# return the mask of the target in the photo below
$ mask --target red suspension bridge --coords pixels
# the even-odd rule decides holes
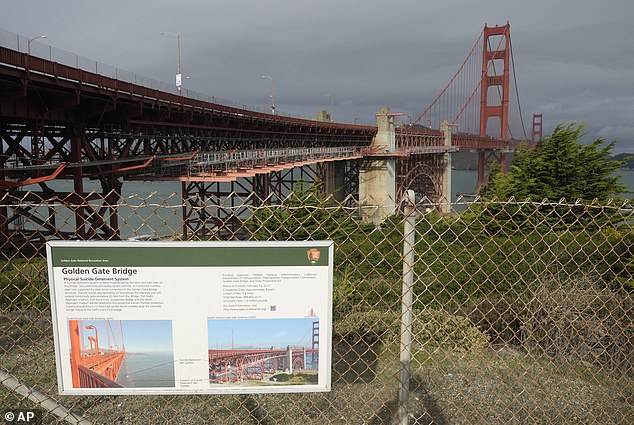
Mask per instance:
[[[181,180],[183,201],[189,206],[183,214],[183,233],[204,236],[220,226],[230,226],[238,220],[234,207],[245,199],[252,203],[281,200],[299,181],[320,181],[322,189],[341,198],[351,194],[362,202],[384,205],[386,211],[368,219],[377,221],[394,211],[393,205],[408,188],[436,202],[447,198],[451,152],[466,150],[478,151],[478,186],[486,181],[489,166],[493,160],[505,164],[507,154],[526,138],[518,94],[509,25],[484,28],[460,67],[436,98],[410,123],[398,123],[398,117],[407,114],[382,110],[377,113],[377,127],[307,119],[258,111],[185,90],[177,92],[168,86],[51,48],[41,55],[23,51],[28,40],[19,36],[3,37],[0,53],[0,240],[42,237],[119,239],[117,207],[124,180]],[[23,203],[52,202],[73,205],[74,231],[62,231],[51,216],[39,217]],[[86,177],[100,181],[102,193],[88,196],[83,189]],[[53,191],[47,183],[60,179],[72,180],[72,191]],[[227,205],[229,209],[217,208],[212,221],[200,205]],[[533,124],[532,141],[541,136],[541,117]],[[96,207],[85,204],[88,197],[103,203]],[[22,201],[20,207],[10,207],[17,195]],[[31,222],[30,226],[12,226],[16,223]],[[26,188],[30,195],[18,195]]]
[[[118,329],[112,325],[112,321],[105,321],[106,336],[102,334],[100,342],[98,328],[89,321],[69,320],[70,358],[72,384],[74,388],[118,388],[123,386],[116,382],[122,364],[126,354],[120,322]],[[91,331],[95,336],[83,334]],[[87,340],[89,347],[85,347]],[[108,343],[104,344],[105,339]]]
[[[313,375],[316,379],[319,369],[319,351],[320,329],[318,319],[310,322],[306,333],[296,345],[289,345],[284,348],[276,348],[272,346],[268,349],[259,348],[243,349],[214,349],[208,349],[209,371],[210,383],[219,383],[253,381],[263,381],[267,379],[273,379],[274,375],[281,374],[291,378],[295,372]],[[309,340],[302,344],[306,336],[310,336]]]
[[[311,348],[289,346],[286,350],[260,350],[256,349],[244,350],[209,350],[209,356],[210,382],[215,383],[233,382],[253,380],[262,381],[267,377],[281,372],[292,375],[294,371],[304,371],[308,369],[317,373],[316,365],[317,349]]]

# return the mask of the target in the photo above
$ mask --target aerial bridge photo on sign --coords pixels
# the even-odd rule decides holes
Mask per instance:
[[[171,320],[69,320],[70,359],[73,388],[118,388],[171,387],[175,386]]]
[[[253,386],[272,385],[301,385],[318,383],[319,359],[319,319],[315,315],[302,318],[276,319],[260,319],[208,320],[209,344],[209,379],[211,384],[216,386],[235,385]],[[310,313],[314,314],[312,308]]]

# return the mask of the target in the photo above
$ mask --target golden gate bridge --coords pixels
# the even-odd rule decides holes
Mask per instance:
[[[319,320],[313,320],[310,324],[307,334],[310,333],[311,338],[304,344],[299,343],[282,348],[276,348],[272,346],[268,349],[259,348],[241,349],[208,349],[210,383],[232,383],[248,381],[262,381],[266,379],[274,379],[274,375],[281,374],[290,376],[297,372],[317,374],[319,367]]]
[[[531,140],[527,140],[521,113],[509,24],[501,26],[485,26],[464,61],[436,98],[411,123],[398,120],[408,114],[382,109],[376,114],[377,126],[349,124],[263,112],[186,90],[176,91],[167,85],[50,48],[46,54],[30,54],[30,40],[18,36],[1,38],[0,65],[0,243],[10,242],[18,248],[28,241],[51,238],[120,239],[117,206],[125,180],[180,181],[183,201],[183,235],[207,236],[221,227],[230,228],[240,221],[235,207],[245,203],[257,204],[279,201],[301,181],[321,182],[321,189],[343,199],[350,195],[362,202],[385,205],[383,214],[365,219],[377,221],[394,212],[394,204],[408,188],[433,201],[447,200],[451,153],[462,150],[478,152],[478,186],[486,181],[489,165],[495,160],[505,165],[507,155],[521,143],[532,143],[541,136],[541,115],[534,117]],[[73,230],[62,230],[53,213],[42,217],[35,210],[44,203],[67,205],[74,218]],[[53,190],[48,183],[62,178],[73,183],[70,191]],[[99,181],[102,192],[86,194],[83,186],[86,178]],[[215,206],[213,217],[204,209],[205,204]]]
[[[117,381],[118,375],[126,353],[122,330],[120,321],[113,326],[112,321],[108,320],[104,321],[106,335],[102,335],[100,340],[98,327],[89,321],[77,320],[69,320],[71,377],[73,388],[118,388],[123,387]],[[94,333],[93,336],[87,333]]]

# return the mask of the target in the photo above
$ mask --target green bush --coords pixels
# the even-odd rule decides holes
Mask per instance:
[[[534,203],[484,202],[475,205],[459,216],[443,216],[435,212],[428,212],[418,217],[416,225],[415,267],[415,306],[419,308],[442,306],[452,311],[465,304],[484,299],[517,298],[530,289],[530,285],[547,271],[566,278],[582,273],[594,273],[606,287],[619,283],[629,287],[632,281],[634,257],[634,232],[627,222],[632,213],[614,206],[584,205],[567,206]],[[379,227],[361,221],[356,210],[340,205],[311,188],[292,196],[280,205],[258,208],[245,225],[257,240],[295,240],[330,239],[335,242],[335,265],[334,288],[335,316],[373,309],[393,311],[399,300],[402,276],[403,224],[401,216],[391,216]]]
[[[630,265],[634,254],[634,233],[629,226],[594,228],[570,230],[527,230],[521,233],[492,235],[483,231],[478,231],[478,227],[467,220],[450,218],[433,222],[423,221],[417,227],[419,237],[416,246],[416,283],[417,307],[453,304],[460,305],[491,296],[495,298],[506,296],[516,298],[530,290],[531,283],[536,281],[546,272],[569,278],[580,273],[593,273],[605,287],[613,287],[621,280],[628,288],[634,271]],[[463,225],[468,226],[463,230],[456,231],[448,229],[460,229]],[[451,234],[452,241],[444,240]]]
[[[46,261],[41,258],[34,258],[32,259],[15,259],[9,262],[0,263],[0,309],[5,310],[17,308],[35,308],[41,310],[49,309],[50,303],[50,298],[47,279]]]
[[[397,314],[383,311],[373,310],[351,313],[334,322],[333,334],[347,341],[354,341],[363,340],[370,343],[398,334],[400,327],[400,318]]]
[[[375,278],[362,279],[358,278],[347,278],[344,274],[344,277],[337,277],[334,284],[333,297],[335,317],[355,312],[371,310],[390,311],[400,310],[400,302],[401,282],[397,280],[393,280],[389,281],[385,279]]]
[[[466,317],[455,315],[443,310],[427,309],[414,312],[413,329],[415,339],[420,345],[419,350],[431,353],[439,349],[445,351],[459,352],[461,353],[474,351],[486,347],[489,343],[489,338],[487,334],[481,331]]]
[[[280,205],[266,206],[254,210],[252,215],[245,223],[246,230],[250,233],[251,238],[257,240],[311,240],[330,239],[340,243],[357,232],[372,231],[374,226],[361,223],[344,206],[333,201],[331,197],[327,197],[320,193],[317,185],[309,188],[292,193]]]
[[[615,171],[627,162],[629,158],[618,161],[613,161],[611,151],[616,142],[606,143],[605,139],[600,138],[586,144],[582,141],[586,133],[581,123],[558,124],[552,133],[538,141],[535,147],[520,146],[515,152],[510,172],[505,175],[499,165],[492,168],[487,186],[484,190],[485,196],[506,199],[513,196],[523,199],[528,198],[539,201],[544,199],[557,200],[564,198],[607,201],[610,196],[625,192],[626,188]]]

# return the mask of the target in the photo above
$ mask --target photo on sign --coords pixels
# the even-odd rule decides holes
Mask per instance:
[[[175,387],[174,362],[172,335],[172,322],[168,320],[69,320],[70,357],[72,384],[74,388],[134,388]]]
[[[319,357],[319,318],[310,311],[311,315],[301,318],[254,319],[208,319],[208,328],[209,383],[213,387],[236,386],[318,385]]]

